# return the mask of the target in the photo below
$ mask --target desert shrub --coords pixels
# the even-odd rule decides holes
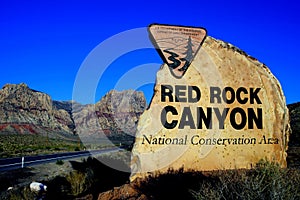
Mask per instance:
[[[135,183],[135,187],[140,193],[144,194],[151,199],[196,199],[200,200],[217,199],[273,199],[300,199],[300,169],[282,169],[278,164],[265,161],[261,161],[252,169],[248,170],[244,169],[228,170],[219,170],[207,172],[188,171],[187,173],[184,169],[174,170],[170,169],[167,173],[161,174],[152,174],[143,181],[138,181]]]
[[[193,199],[193,194],[189,191],[195,189],[199,187],[199,183],[206,181],[206,177],[200,172],[193,172],[195,171],[188,172],[184,172],[184,168],[177,170],[169,169],[167,173],[153,173],[145,179],[143,179],[140,183],[137,179],[135,188],[141,193],[152,199]]]
[[[80,148],[79,147],[75,147],[74,150],[75,151],[80,151]]]
[[[24,187],[19,190],[15,190],[7,191],[8,194],[2,197],[1,199],[6,200],[26,200],[41,199],[43,196],[43,194],[38,194],[31,191],[29,187]]]
[[[209,175],[217,181],[212,182],[211,180],[206,181],[201,184],[198,190],[191,191],[195,199],[265,199],[300,199],[300,174],[299,170],[293,169],[281,169],[278,164],[265,161],[260,161],[254,169],[248,170],[233,170],[217,171]]]
[[[45,200],[60,199],[71,199],[84,197],[86,195],[91,195],[97,197],[101,191],[103,192],[126,183],[129,179],[129,173],[127,173],[112,169],[101,162],[95,158],[89,157],[86,159],[82,159],[81,162],[77,161],[70,161],[73,171],[64,177],[60,176],[56,177],[52,180],[45,183],[48,187],[48,191],[45,197]],[[121,165],[125,165],[122,156],[117,156],[110,154],[102,157],[108,162],[117,162]],[[114,158],[118,157],[118,159]]]
[[[71,187],[71,194],[75,196],[76,196],[85,192],[92,186],[94,177],[94,173],[91,169],[87,168],[85,171],[85,172],[78,171],[74,171],[69,174],[66,178],[69,183],[70,183]]]
[[[111,189],[114,187],[120,186],[125,183],[129,180],[129,173],[116,170],[104,164],[105,163],[113,163],[120,166],[124,165],[123,168],[127,166],[124,162],[121,156],[118,158],[114,158],[116,157],[110,154],[102,157],[101,161],[95,158],[89,157],[87,159],[83,159],[82,162],[70,161],[71,164],[74,170],[71,174],[71,176],[67,177],[67,181],[70,183],[73,196],[81,196],[85,194],[92,194],[96,196],[100,193]]]
[[[66,177],[60,176],[56,176],[54,179],[50,180],[46,183],[47,187],[47,192],[45,198],[45,200],[62,199],[66,200],[69,199],[73,199],[71,193],[71,185],[66,179]]]
[[[56,161],[57,166],[58,165],[63,165],[64,164],[63,160],[59,159]]]

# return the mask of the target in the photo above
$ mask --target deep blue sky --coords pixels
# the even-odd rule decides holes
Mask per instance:
[[[54,100],[68,100],[72,99],[73,84],[77,73],[86,56],[99,44],[115,34],[134,28],[145,27],[154,22],[159,23],[184,25],[205,27],[208,31],[208,35],[230,42],[267,65],[280,82],[282,86],[288,103],[300,102],[300,89],[299,85],[300,73],[298,69],[300,65],[299,52],[300,42],[299,38],[300,32],[300,7],[296,1],[240,1],[190,1],[186,0],[176,1],[119,1],[123,3],[115,1],[63,1],[29,1],[2,0],[0,8],[0,60],[1,72],[0,87],[7,83],[15,83],[26,82],[31,88],[48,93]],[[153,62],[162,63],[155,51],[151,50],[138,51],[114,62],[114,67],[107,71],[106,78],[117,81],[119,74],[137,65]],[[108,84],[99,84],[96,98],[96,102],[106,92],[115,86]],[[152,85],[143,88],[147,95],[148,102],[152,92]],[[117,73],[119,67],[124,71]]]

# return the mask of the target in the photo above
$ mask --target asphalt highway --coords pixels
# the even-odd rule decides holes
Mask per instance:
[[[52,162],[56,162],[58,160],[63,160],[82,157],[87,157],[93,155],[98,155],[112,152],[116,152],[121,150],[120,148],[114,147],[116,148],[103,149],[99,150],[83,151],[72,152],[60,153],[43,155],[31,156],[25,156],[23,162],[23,167],[33,166],[35,165],[48,163]],[[15,169],[22,168],[22,157],[18,157],[14,158],[0,159],[0,172],[3,171],[7,171]]]

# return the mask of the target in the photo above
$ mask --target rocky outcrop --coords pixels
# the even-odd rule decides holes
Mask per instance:
[[[126,133],[134,135],[136,130],[136,125],[139,117],[146,107],[146,101],[142,92],[130,91],[132,90],[120,92],[112,90],[107,94],[96,104],[82,105],[74,101],[53,101],[50,96],[44,93],[31,89],[26,84],[22,83],[20,84],[6,84],[0,91],[0,133],[42,134],[47,134],[51,136],[64,135],[64,136],[71,135],[75,133],[82,134],[94,134],[103,133],[107,136]]]
[[[131,90],[124,91],[120,92],[118,91],[112,90],[104,96],[101,100],[94,105],[90,104],[83,107],[78,107],[73,109],[73,115],[76,126],[76,131],[80,134],[88,133],[89,134],[105,134],[102,136],[110,136],[125,133],[131,135],[135,135],[137,123],[140,115],[142,114],[146,107],[146,101],[143,93]]]
[[[170,71],[168,65],[164,64],[157,73],[154,96],[148,110],[143,113],[140,118],[132,154],[131,168],[132,172],[131,181],[137,178],[145,178],[151,173],[166,173],[170,168],[176,170],[184,167],[185,170],[205,171],[209,170],[228,169],[251,168],[261,159],[279,163],[282,168],[287,166],[286,161],[289,137],[289,115],[281,85],[276,78],[265,65],[234,46],[211,37],[206,37],[202,46],[195,56],[188,69],[182,78],[174,77]]]
[[[65,134],[73,134],[74,128],[71,116],[66,110],[62,109],[58,109],[53,106],[53,102],[50,96],[44,93],[34,90],[30,89],[26,84],[22,83],[20,84],[6,84],[0,91],[0,122],[1,126],[0,131],[3,133],[19,133],[42,134],[50,133],[53,134],[53,131],[58,133]]]
[[[133,185],[127,184],[125,184],[119,187],[116,187],[112,190],[105,192],[99,194],[98,199],[99,200],[104,200],[108,199],[113,200],[125,199],[130,200],[145,200],[149,199],[146,195],[142,194],[136,189],[135,189]]]

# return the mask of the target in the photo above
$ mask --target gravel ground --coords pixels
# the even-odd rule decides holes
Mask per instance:
[[[44,164],[37,165],[32,167],[26,167],[22,169],[13,170],[11,171],[1,172],[0,175],[0,180],[2,184],[1,183],[0,189],[0,193],[4,192],[6,191],[8,187],[12,187],[15,189],[17,189],[21,187],[27,186],[33,181],[42,182],[46,182],[50,180],[51,180],[57,176],[65,176],[71,172],[73,170],[71,165],[69,161],[82,161],[83,158],[75,158],[77,159],[64,160],[62,165],[60,165],[56,164],[56,162]]]

